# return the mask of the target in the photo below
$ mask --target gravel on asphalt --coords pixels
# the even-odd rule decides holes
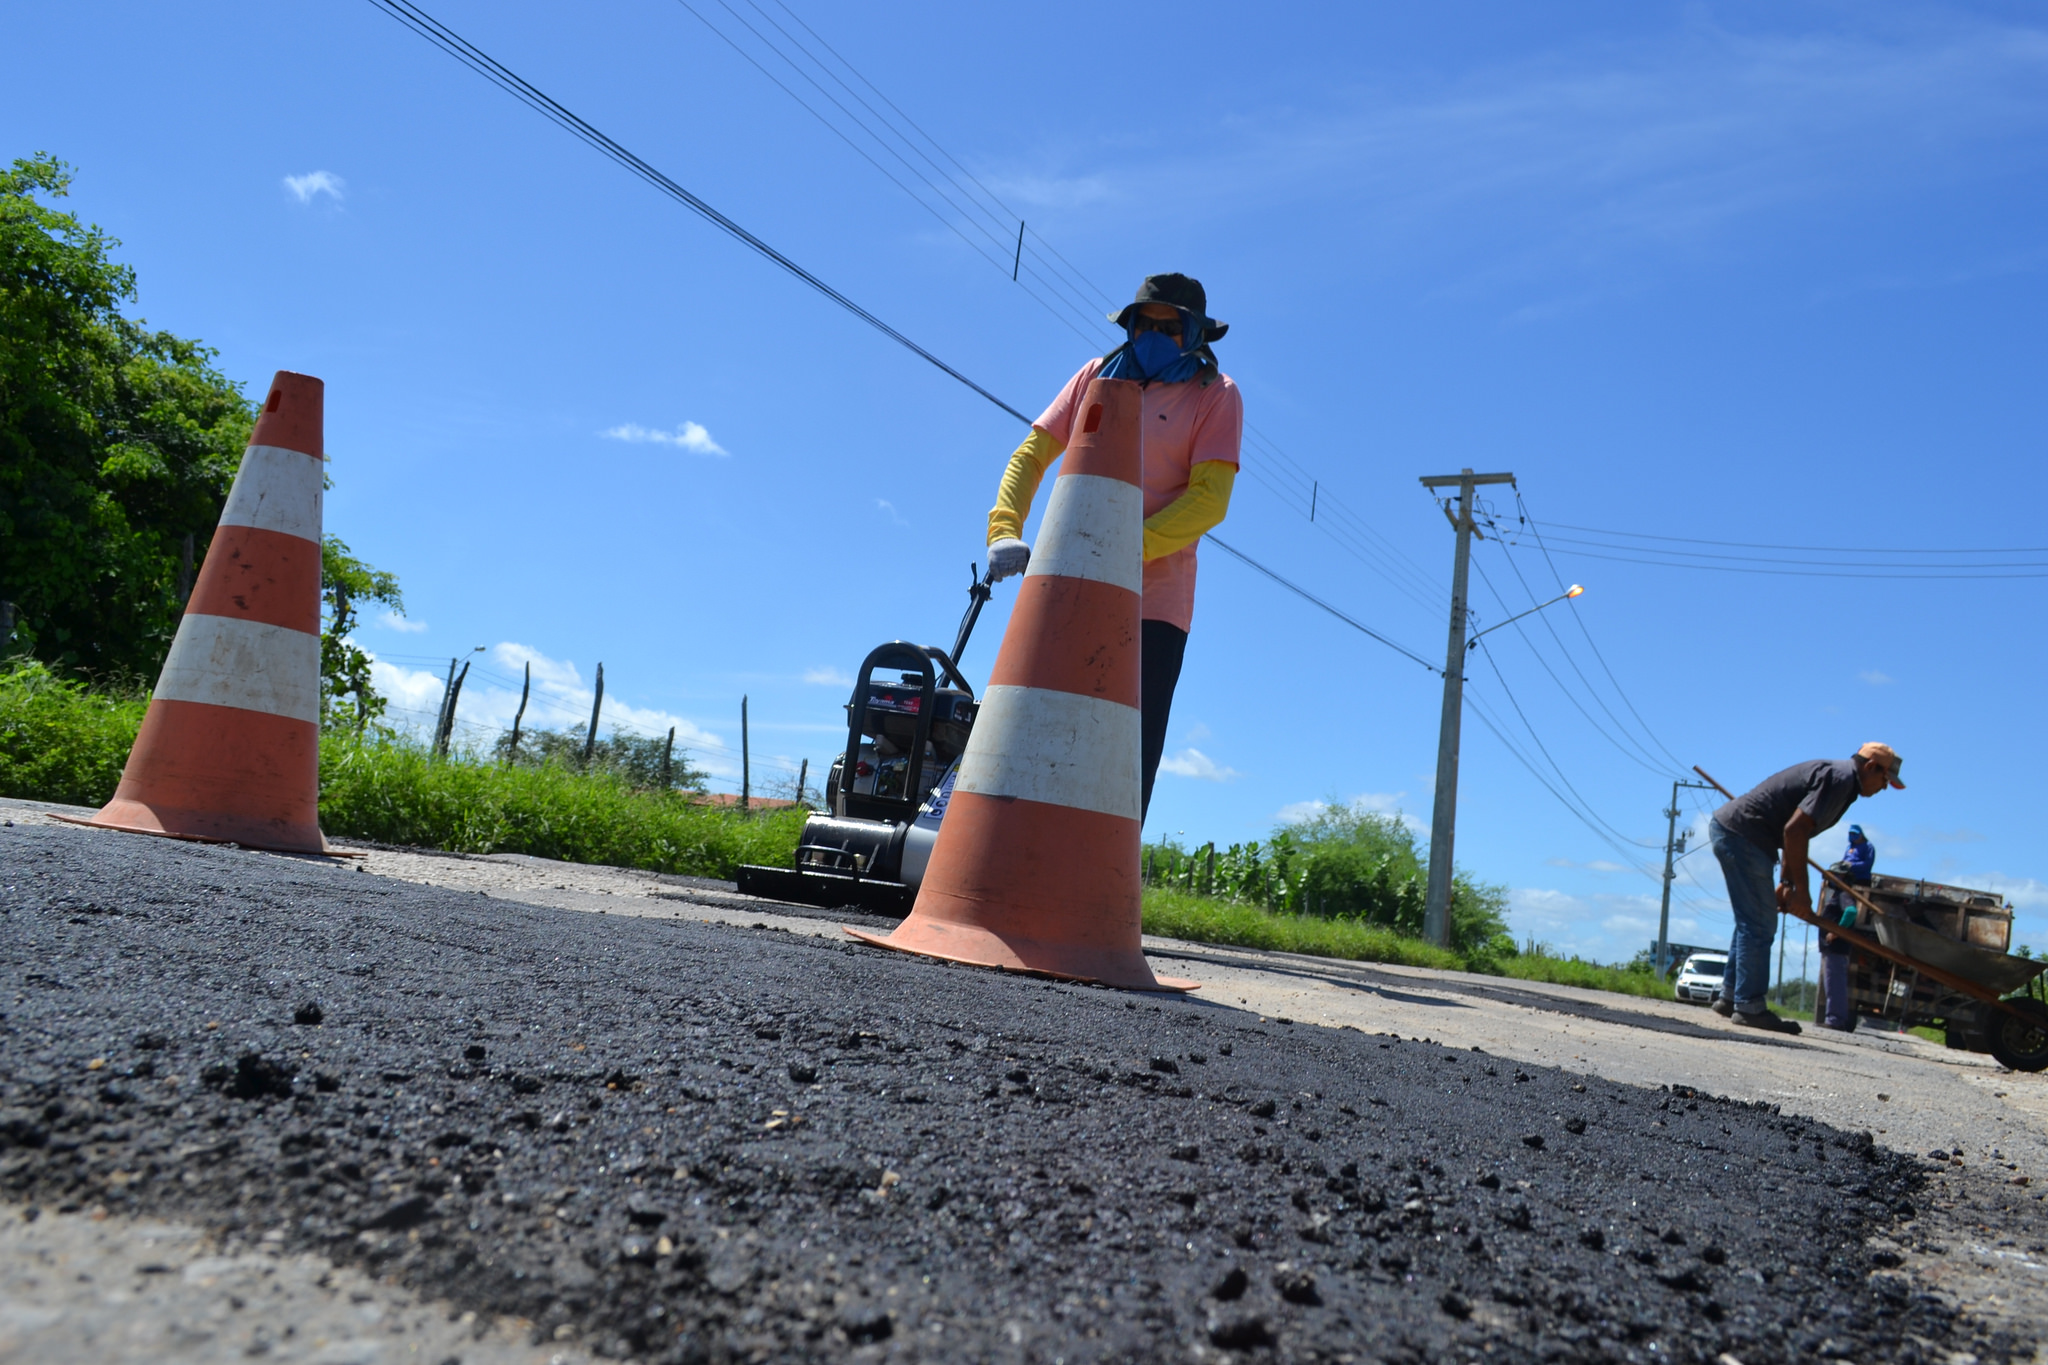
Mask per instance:
[[[1668,1360],[2007,1358],[2027,1346],[1971,1327],[1872,1245],[1914,1215],[1923,1166],[1856,1134],[1688,1089],[1631,1087],[1424,1042],[1264,1019],[1200,999],[1135,995],[987,972],[770,931],[566,912],[384,880],[341,865],[96,831],[0,827],[0,1193],[44,1208],[182,1217],[227,1238],[320,1254],[479,1313],[528,1319],[533,1336],[642,1362],[819,1359],[1160,1360]]]

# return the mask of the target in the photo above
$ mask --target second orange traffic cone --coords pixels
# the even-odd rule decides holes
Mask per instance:
[[[324,385],[315,377],[280,371],[272,383],[114,798],[87,823],[116,829],[290,852],[327,852],[317,817]]]
[[[1197,983],[1155,977],[1141,950],[1140,622],[1143,525],[1141,387],[1130,381],[1097,379],[1082,398],[1080,427],[1066,452],[911,915],[887,937],[847,930],[872,944],[948,960],[1140,990],[1191,990]]]

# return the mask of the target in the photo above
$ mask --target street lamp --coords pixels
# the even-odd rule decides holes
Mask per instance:
[[[1472,636],[1466,647],[1468,651],[1486,634],[1523,618],[1557,602],[1576,598],[1584,594],[1584,587],[1574,584],[1566,592],[1488,627]]]

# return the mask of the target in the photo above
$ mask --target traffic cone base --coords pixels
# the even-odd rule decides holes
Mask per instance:
[[[850,928],[848,934],[873,945],[968,964],[1144,991],[1187,991],[1199,983],[1155,976],[1140,949],[1139,888],[1136,877],[1140,834],[1137,818],[1111,817],[1062,805],[966,792],[957,785],[944,819],[945,838],[935,847],[913,915],[886,937]],[[1086,890],[1055,900],[1020,897],[1020,887],[1072,884],[1075,866],[1097,873],[1078,884]]]
[[[317,819],[320,698],[320,602],[323,462],[323,384],[310,376],[279,371],[266,398],[114,798],[87,823],[121,830],[291,852],[328,853]]]
[[[289,852],[323,853],[328,851],[317,821],[317,724],[238,708],[159,697],[152,705],[130,756],[130,768],[144,764],[152,777],[146,796],[118,795],[87,823],[120,830]]]

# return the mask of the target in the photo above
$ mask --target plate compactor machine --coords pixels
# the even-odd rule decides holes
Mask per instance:
[[[970,601],[950,652],[897,640],[878,646],[863,661],[847,705],[848,737],[845,752],[833,762],[825,787],[825,810],[808,816],[792,868],[739,867],[736,887],[744,894],[828,908],[848,907],[889,915],[908,915],[940,827],[978,707],[974,691],[959,670],[959,660],[992,589],[992,577],[974,578],[971,568]]]

